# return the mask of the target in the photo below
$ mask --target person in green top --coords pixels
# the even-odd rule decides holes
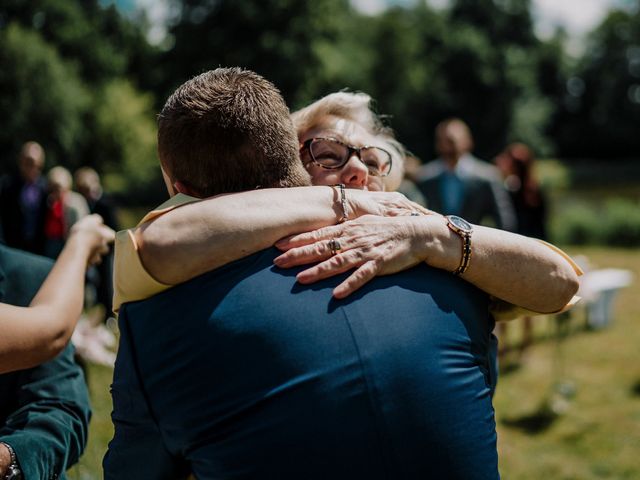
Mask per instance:
[[[86,445],[89,419],[91,414],[87,389],[82,370],[74,360],[74,348],[68,341],[81,311],[83,299],[84,274],[87,264],[98,259],[113,236],[113,231],[104,226],[98,215],[87,217],[77,224],[65,248],[55,265],[48,259],[0,245],[0,368],[0,479],[65,479],[65,471],[77,462]]]

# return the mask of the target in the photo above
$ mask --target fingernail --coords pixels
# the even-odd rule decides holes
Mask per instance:
[[[276,257],[273,261],[273,263],[277,266],[281,267],[286,263],[284,259],[283,258],[279,256],[280,257]]]

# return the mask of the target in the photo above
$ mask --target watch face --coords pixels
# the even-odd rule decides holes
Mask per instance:
[[[450,223],[457,228],[464,232],[472,232],[473,228],[471,224],[462,218],[458,216],[454,215],[451,215],[447,217]]]

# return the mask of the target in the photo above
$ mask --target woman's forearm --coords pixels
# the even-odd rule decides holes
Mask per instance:
[[[337,196],[337,190],[330,187],[302,187],[285,189],[266,189],[220,196],[185,205],[140,226],[135,233],[141,260],[148,272],[157,280],[166,284],[177,284],[273,245],[280,238],[296,233],[335,224],[342,215]],[[354,193],[349,192],[351,199],[363,192]]]
[[[0,373],[32,367],[52,358],[64,348],[72,334],[82,309],[84,296],[84,276],[90,253],[89,247],[77,238],[71,237],[59,257],[54,266],[29,307],[17,307],[0,303]]]
[[[344,298],[378,275],[392,274],[412,267],[423,261],[436,268],[454,272],[460,264],[462,253],[462,238],[448,227],[445,217],[438,214],[420,216],[406,216],[391,218],[364,216],[352,221],[312,232],[299,234],[279,242],[276,246],[285,252],[273,261],[279,266],[285,268],[301,265],[316,264],[297,274],[298,281],[308,284],[352,269],[352,274],[333,290],[335,298]],[[475,226],[471,242],[472,255],[470,265],[462,277],[491,295],[508,302],[541,313],[555,312],[567,304],[577,289],[577,275],[572,266],[562,255],[537,240],[495,229]],[[338,238],[341,245],[340,253],[330,250],[329,240]]]
[[[543,313],[551,313],[559,310],[567,304],[578,289],[578,280],[577,275],[571,264],[558,253],[537,240],[500,230],[475,225],[472,237],[472,255],[469,268],[461,277],[497,298],[533,311]],[[460,237],[449,229],[444,221],[437,222],[437,217],[428,220],[433,223],[429,248],[425,253],[426,262],[432,266],[452,271],[459,267],[462,242]]]
[[[335,224],[341,215],[335,189],[324,187],[304,187],[289,189],[268,189],[221,196],[180,207],[138,228],[136,233],[141,259],[148,272],[162,283],[177,284],[272,245],[282,237]],[[473,255],[469,269],[462,277],[493,296],[534,311],[545,313],[557,311],[569,301],[577,289],[577,276],[571,265],[560,255],[536,240],[499,230],[476,226],[472,239]],[[437,215],[410,218],[417,226],[417,245],[424,260],[432,266],[452,271],[458,267],[461,253],[461,238],[447,227],[443,218]],[[351,216],[374,212],[357,206],[368,193],[349,190]]]

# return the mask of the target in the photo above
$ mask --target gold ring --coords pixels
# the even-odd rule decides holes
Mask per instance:
[[[328,245],[329,248],[332,254],[332,255],[336,255],[341,249],[342,248],[340,243],[339,240],[334,238],[334,239],[329,240]]]

